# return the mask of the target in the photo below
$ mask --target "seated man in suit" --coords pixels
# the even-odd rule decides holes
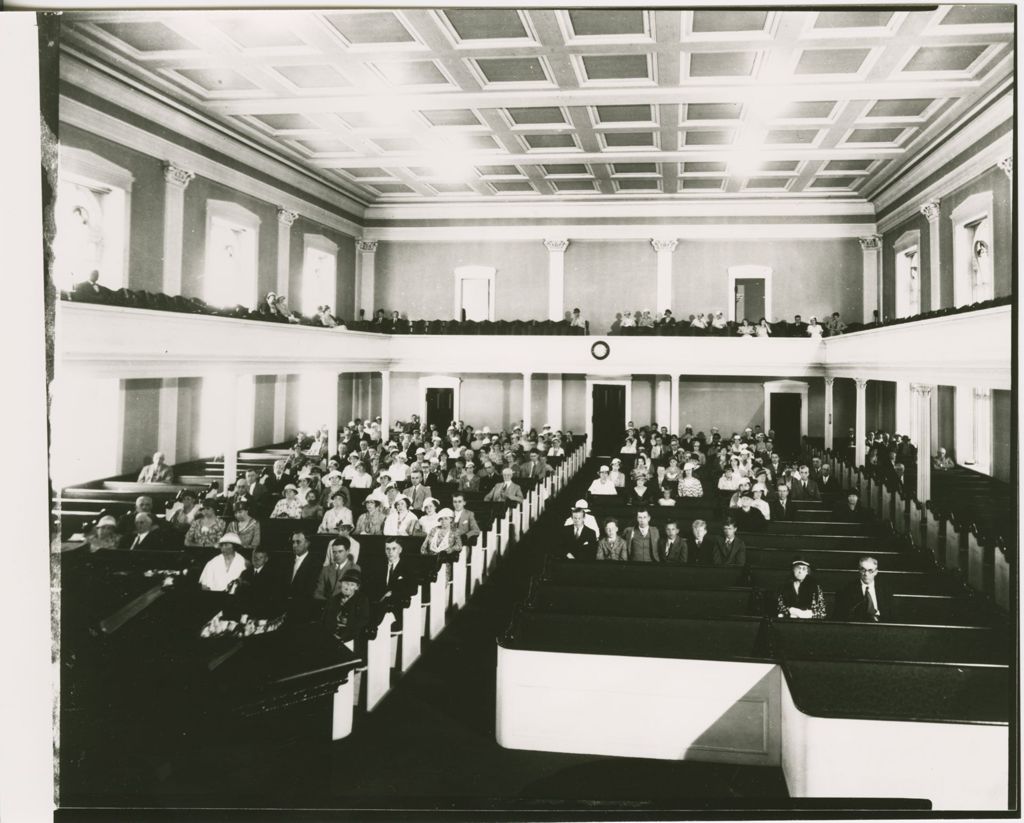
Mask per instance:
[[[708,533],[706,521],[702,519],[695,519],[692,524],[692,535],[688,539],[687,559],[690,564],[711,565],[714,561],[715,556],[719,553],[719,548],[721,541],[720,537]]]
[[[623,538],[627,546],[627,560],[634,562],[659,562],[660,535],[658,529],[650,524],[650,512],[645,508],[639,508],[636,513],[636,525],[626,528],[623,533]]]
[[[268,492],[265,484],[260,482],[256,471],[248,468],[245,472],[244,480],[236,492],[236,499],[241,499],[246,501],[250,504],[252,513],[259,515],[269,511],[266,506],[268,498]]]
[[[721,566],[746,566],[745,542],[737,534],[737,525],[735,520],[730,517],[725,519],[723,523],[724,539],[717,545],[713,560],[714,565]]]
[[[817,483],[818,483],[819,492],[824,496],[829,495],[833,495],[840,491],[839,483],[837,479],[831,472],[831,468],[829,464],[825,463],[821,467]]]
[[[311,544],[308,535],[302,531],[295,531],[291,537],[291,545],[293,552],[292,565],[287,578],[286,594],[288,601],[287,608],[289,619],[301,622],[310,620],[312,616],[312,603],[313,593],[319,579],[322,568],[316,560],[312,559],[309,549]]]
[[[955,462],[948,456],[947,451],[945,447],[940,447],[936,456],[933,460],[932,465],[933,469],[939,471],[948,471],[956,466]]]
[[[87,279],[74,285],[73,294],[74,298],[79,300],[100,299],[112,293],[110,289],[98,284],[99,274],[99,270],[92,270]]]
[[[557,555],[566,559],[591,561],[596,560],[598,540],[598,535],[595,530],[585,525],[584,519],[587,512],[584,508],[574,507],[571,513],[571,524],[562,527]]]
[[[525,499],[521,488],[513,482],[513,470],[507,467],[502,470],[502,482],[495,484],[493,488],[488,492],[484,499],[489,502],[507,502],[511,504],[520,503]]]
[[[251,565],[243,571],[239,579],[239,587],[238,592],[244,605],[241,609],[256,618],[276,616],[283,610],[283,581],[276,564],[271,563],[270,550],[264,546],[253,549]]]
[[[846,497],[842,500],[834,511],[835,520],[842,522],[867,523],[872,521],[872,513],[859,504],[859,491],[855,488],[851,488],[847,493]]]
[[[413,575],[411,562],[407,560],[403,561],[402,556],[403,547],[397,540],[390,540],[385,545],[385,553],[388,563],[383,581],[384,587],[376,601],[386,609],[392,610],[397,619],[403,607],[402,601],[406,600],[415,593],[418,584]]]
[[[166,546],[166,538],[164,532],[157,524],[151,513],[142,512],[135,515],[134,522],[134,535],[126,547],[130,550],[160,550]]]
[[[410,473],[411,485],[405,490],[405,494],[410,498],[413,510],[423,511],[423,504],[426,499],[433,496],[431,487],[423,484],[423,472],[417,468],[413,468]]]
[[[776,487],[776,494],[775,498],[769,501],[770,513],[770,519],[774,521],[783,520],[796,520],[796,509],[795,504],[790,495],[790,490],[788,485],[784,482],[780,481]]]
[[[144,467],[140,472],[137,482],[142,483],[173,483],[173,473],[170,467],[166,465],[164,453],[157,451],[153,456],[151,464]]]
[[[678,523],[674,520],[669,520],[665,525],[665,535],[659,548],[659,555],[663,563],[686,564],[688,559],[688,549],[686,541],[681,536]]]
[[[466,503],[464,494],[457,492],[452,497],[453,520],[452,528],[458,536],[462,544],[468,546],[473,544],[481,533],[481,530],[472,511],[466,508]]]
[[[884,583],[878,583],[878,560],[870,556],[862,556],[859,562],[859,579],[840,589],[837,593],[835,604],[834,619],[863,622],[893,622],[895,618],[895,599]]]
[[[791,494],[794,500],[821,500],[821,495],[817,484],[810,476],[810,469],[805,463],[799,467],[799,476],[794,478],[791,489]]]

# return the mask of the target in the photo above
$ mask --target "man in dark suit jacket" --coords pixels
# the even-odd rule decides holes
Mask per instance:
[[[295,531],[291,538],[293,557],[291,567],[288,571],[286,591],[288,602],[288,615],[292,620],[306,621],[312,618],[312,598],[319,579],[322,567],[320,563],[310,555],[310,539],[303,531]]]
[[[158,526],[150,513],[142,512],[136,514],[134,519],[135,533],[131,537],[126,547],[130,550],[161,550],[167,546],[167,537],[163,529]]]
[[[701,519],[695,519],[692,524],[692,534],[688,539],[688,564],[709,565],[713,564],[715,556],[720,552],[721,537],[707,533],[707,523]]]
[[[745,542],[737,534],[737,524],[732,518],[726,518],[723,524],[724,538],[718,545],[713,556],[713,564],[719,566],[746,566]]]
[[[465,507],[465,496],[461,493],[457,492],[452,495],[453,511],[454,517],[452,527],[464,545],[472,545],[481,532],[473,512]]]
[[[513,469],[505,467],[502,472],[502,482],[497,483],[493,487],[486,495],[484,500],[490,502],[507,502],[511,504],[520,503],[525,499],[521,488],[512,481],[513,473]]]
[[[864,556],[859,561],[859,579],[837,591],[833,619],[863,622],[894,622],[896,615],[895,598],[886,585],[878,580],[878,563],[876,557]]]
[[[819,491],[823,496],[837,494],[841,489],[838,481],[832,474],[829,464],[823,464],[820,471],[820,475],[817,481]]]
[[[249,503],[254,517],[269,512],[267,504],[268,500],[268,492],[264,483],[260,482],[257,472],[251,468],[245,471],[244,481],[240,485],[239,491],[235,494]]]
[[[111,293],[110,289],[98,284],[99,274],[99,270],[93,270],[89,275],[87,280],[75,284],[73,291],[74,298],[79,300],[102,299]]]
[[[856,488],[851,488],[848,492],[846,498],[834,509],[833,514],[836,521],[843,522],[868,523],[873,519],[871,513],[859,505],[859,493]]]
[[[659,548],[659,554],[662,562],[674,564],[686,564],[688,557],[688,547],[686,542],[680,534],[678,523],[670,519],[665,526],[665,535]]]
[[[557,555],[562,558],[589,561],[596,560],[598,537],[597,533],[591,528],[584,525],[585,510],[581,508],[573,508],[571,515],[571,523],[561,528],[560,537],[557,551]]]
[[[821,495],[817,484],[810,476],[810,471],[808,466],[805,464],[800,466],[799,471],[799,477],[793,480],[791,488],[791,495],[794,500],[821,500]]]
[[[279,565],[270,562],[270,550],[264,547],[258,547],[253,550],[251,564],[242,573],[239,579],[239,593],[245,605],[243,610],[255,617],[267,617],[279,615],[283,610],[284,584]]]
[[[770,518],[773,521],[784,520],[792,520],[796,519],[796,507],[794,502],[790,496],[789,486],[780,480],[776,488],[776,495],[769,500]]]
[[[272,495],[279,496],[283,494],[284,486],[290,483],[294,483],[293,476],[286,470],[286,462],[283,458],[275,461],[271,472],[263,479],[262,484],[268,493]]]

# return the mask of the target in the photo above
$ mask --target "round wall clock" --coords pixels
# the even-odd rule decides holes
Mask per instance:
[[[591,353],[594,358],[598,360],[604,360],[610,355],[610,346],[604,341],[596,341],[591,348]]]

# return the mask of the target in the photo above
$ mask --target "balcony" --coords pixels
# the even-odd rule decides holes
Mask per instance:
[[[669,366],[680,375],[791,377],[835,376],[1010,388],[1012,307],[1006,306],[858,332],[824,340],[693,337],[500,336],[388,335],[118,307],[59,302],[56,340],[57,362],[84,375],[130,378],[186,376],[227,371],[238,374],[280,374],[327,370],[355,372],[383,370],[402,372],[563,373],[602,376],[663,373]],[[609,350],[601,360],[592,348],[601,340]]]

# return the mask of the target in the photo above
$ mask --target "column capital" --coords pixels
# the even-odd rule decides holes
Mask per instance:
[[[543,241],[548,251],[554,253],[563,253],[567,250],[570,241],[567,239],[547,239]]]
[[[832,387],[836,378],[832,376],[825,376],[824,379],[825,385],[828,387]]]
[[[861,378],[857,377],[859,378],[854,378],[856,386],[859,392],[865,390],[868,380],[867,378]]]
[[[298,213],[292,210],[281,208],[277,208],[277,218],[279,223],[284,226],[292,226],[298,217]]]
[[[927,384],[912,383],[911,386],[911,391],[922,397],[930,397],[933,391],[934,386]]]
[[[881,236],[876,234],[858,238],[862,251],[876,251],[881,248],[882,238]]]
[[[357,241],[357,248],[360,253],[375,253],[379,242],[375,240],[367,240],[361,239]]]
[[[659,253],[664,252],[674,252],[678,244],[678,240],[673,238],[674,239],[653,238],[651,241],[654,250]]]
[[[163,173],[165,181],[170,185],[184,190],[195,176],[195,173],[179,166],[167,160],[163,165]]]
[[[998,161],[997,165],[1008,177],[1012,179],[1013,173],[1013,156],[1011,155],[1005,157]]]
[[[936,198],[925,203],[920,206],[920,213],[926,217],[930,224],[934,224],[938,221],[940,214],[940,201]]]
[[[991,389],[987,387],[975,387],[973,390],[973,395],[975,399],[985,399],[991,397]]]

